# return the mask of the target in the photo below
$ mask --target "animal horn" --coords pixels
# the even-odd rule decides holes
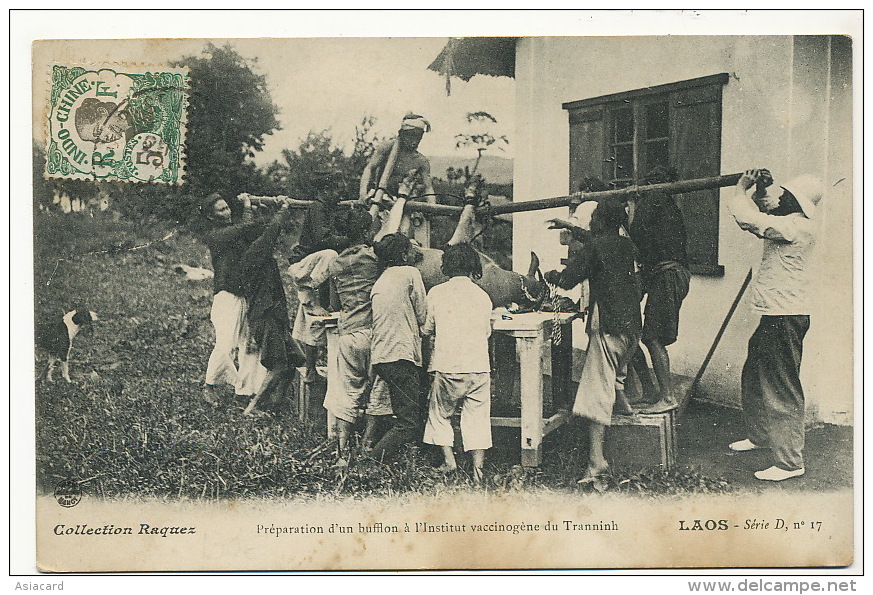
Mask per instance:
[[[538,257],[535,252],[531,251],[531,260],[529,268],[526,276],[532,279],[536,279],[536,276],[539,271],[540,262]]]
[[[533,304],[534,309],[539,309],[546,296],[545,284],[539,269],[540,262],[538,256],[533,252],[531,252],[531,262],[527,274],[522,277],[522,284],[525,295]]]

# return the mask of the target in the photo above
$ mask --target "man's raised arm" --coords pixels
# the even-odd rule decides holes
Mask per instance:
[[[727,202],[729,210],[740,228],[749,232],[761,238],[769,239],[773,241],[789,243],[795,241],[797,230],[795,222],[790,218],[770,215],[761,211],[749,193],[750,189],[757,187],[757,192],[767,194],[758,200],[768,201],[777,206],[782,192],[782,188],[773,183],[768,170],[758,169],[745,170],[738,182],[734,192]],[[760,182],[766,183],[768,180],[770,185],[764,186]]]

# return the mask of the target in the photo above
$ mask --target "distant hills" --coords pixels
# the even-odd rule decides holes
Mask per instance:
[[[478,172],[484,176],[487,182],[494,184],[511,184],[513,179],[513,159],[484,155],[479,163]],[[476,158],[460,158],[449,156],[428,156],[431,166],[431,175],[446,180],[446,171],[449,167],[462,168],[467,165],[472,169]]]

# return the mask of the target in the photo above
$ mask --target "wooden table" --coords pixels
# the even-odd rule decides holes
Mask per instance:
[[[548,362],[543,359],[551,354],[551,350],[544,350],[549,343],[555,314],[539,312],[520,314],[510,314],[508,319],[498,310],[493,317],[493,329],[495,333],[501,333],[513,338],[519,358],[521,417],[491,417],[491,425],[502,427],[519,427],[521,431],[521,465],[526,466],[538,466],[541,462],[541,446],[543,437],[564,423],[569,417],[569,412],[564,409],[547,418],[543,418],[544,408],[544,383],[543,378],[547,365],[551,363],[553,378],[560,376],[562,381],[569,378],[569,365],[557,366],[555,361]],[[325,318],[327,333],[327,400],[335,391],[342,390],[342,380],[338,373],[337,331],[336,327],[337,315]],[[569,354],[572,341],[569,322],[575,315],[562,313],[558,315],[563,331],[563,341]],[[335,419],[328,413],[328,437],[335,437]],[[301,410],[305,411],[309,408],[302,405]],[[553,379],[553,390],[556,383]]]
[[[521,431],[521,465],[526,466],[538,466],[542,459],[541,445],[543,437],[565,423],[569,417],[569,411],[561,410],[544,419],[544,375],[547,363],[544,358],[551,356],[551,349],[544,350],[551,340],[551,331],[555,317],[554,313],[537,312],[522,314],[510,314],[508,319],[498,312],[494,315],[493,331],[513,337],[519,360],[520,417],[491,417],[491,425],[501,427],[519,427]],[[562,313],[557,315],[562,327],[562,344],[571,352],[572,340],[569,322],[575,314]],[[552,361],[552,387],[554,392],[559,375],[561,381],[569,379],[569,365],[563,365],[559,371]]]

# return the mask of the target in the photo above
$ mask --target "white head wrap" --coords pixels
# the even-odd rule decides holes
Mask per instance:
[[[817,207],[823,196],[824,192],[824,184],[822,180],[814,176],[806,174],[796,178],[782,186],[792,193],[797,200],[807,218],[813,218],[815,214]]]
[[[409,112],[403,119],[400,129],[401,130],[421,129],[425,132],[429,132],[431,130],[431,126],[428,120],[426,120],[423,116]]]

